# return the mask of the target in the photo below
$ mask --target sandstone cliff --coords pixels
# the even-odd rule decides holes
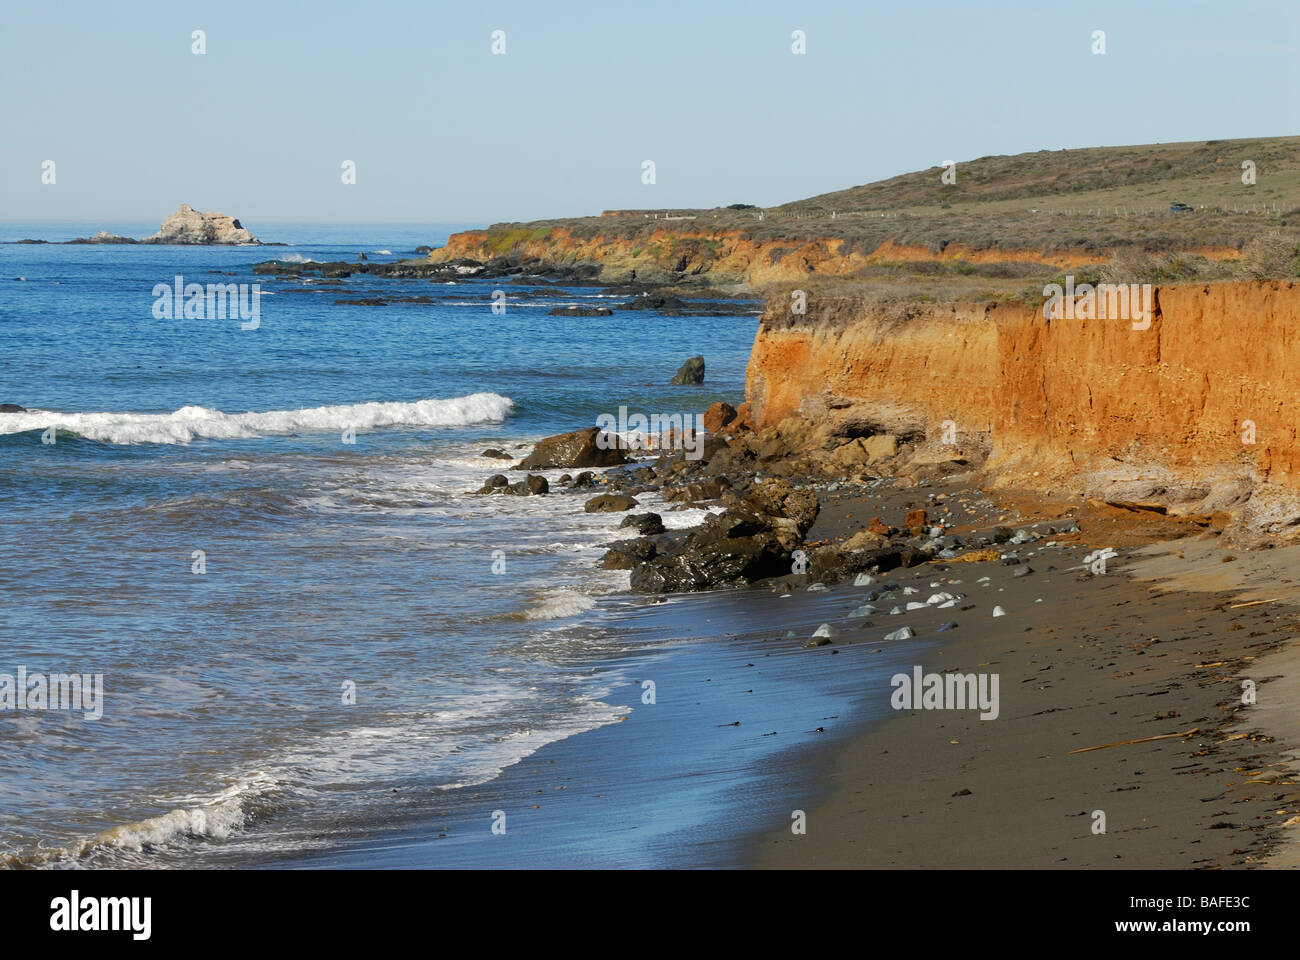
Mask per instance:
[[[748,415],[759,428],[793,415],[833,426],[841,437],[886,433],[918,439],[921,455],[982,463],[990,482],[1114,500],[1160,502],[1174,514],[1228,511],[1255,529],[1300,534],[1300,439],[1300,283],[1271,282],[1163,286],[1154,290],[1154,317],[1146,330],[1120,319],[1045,319],[1037,304],[1005,303],[888,306],[847,300],[809,300],[807,315],[791,315],[789,298],[773,298],[762,320],[747,372]]]
[[[452,236],[444,247],[431,251],[429,262],[442,263],[459,260],[491,262],[506,258],[535,261],[538,272],[590,266],[592,277],[606,283],[642,282],[660,283],[695,280],[719,286],[737,284],[755,287],[801,282],[810,277],[848,277],[876,263],[892,261],[925,262],[964,260],[969,263],[1022,262],[1065,268],[1103,262],[1106,255],[1093,251],[1073,250],[1050,252],[1004,249],[974,250],[960,244],[949,244],[939,253],[918,245],[906,246],[885,242],[865,254],[843,238],[760,238],[740,230],[685,229],[670,227],[634,234],[596,233],[587,237],[564,226],[466,231]]]

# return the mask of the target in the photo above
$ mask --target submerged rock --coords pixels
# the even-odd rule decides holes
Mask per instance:
[[[704,383],[705,363],[703,356],[694,356],[683,363],[669,383],[675,385],[692,385]]]
[[[507,477],[501,474],[497,474],[489,477],[477,493],[488,494],[498,492],[503,492],[509,485],[509,481]]]
[[[549,312],[549,316],[595,317],[604,317],[612,315],[612,309],[601,307],[589,307],[572,306],[568,307],[554,307]]]

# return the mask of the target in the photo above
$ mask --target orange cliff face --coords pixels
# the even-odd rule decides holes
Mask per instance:
[[[576,236],[567,227],[470,231],[453,235],[445,246],[428,255],[431,262],[465,259],[488,261],[505,254],[541,260],[549,267],[564,268],[587,262],[598,265],[600,281],[615,283],[634,279],[657,283],[691,275],[715,284],[744,284],[754,287],[800,282],[811,276],[848,276],[879,262],[961,260],[980,263],[1017,262],[1047,263],[1063,268],[1101,262],[1105,258],[1083,251],[1044,254],[1033,251],[989,249],[976,251],[953,243],[937,254],[923,247],[897,246],[887,242],[869,254],[847,250],[844,239],[755,239],[738,230],[683,230],[667,228],[631,237],[600,233],[588,238]]]
[[[774,298],[761,322],[747,371],[747,399],[756,426],[771,425],[790,415],[830,421],[857,419],[887,432],[919,434],[938,444],[947,420],[960,438],[983,443],[994,481],[1034,486],[1077,484],[1087,495],[1193,501],[1202,509],[1238,507],[1248,499],[1261,524],[1282,525],[1300,487],[1300,283],[1274,281],[1157,287],[1152,291],[1153,313],[1145,330],[1126,319],[1046,319],[1035,306],[1019,303],[883,306],[837,301],[809,302],[806,316],[792,316],[787,298]],[[1285,504],[1269,497],[1285,490]]]

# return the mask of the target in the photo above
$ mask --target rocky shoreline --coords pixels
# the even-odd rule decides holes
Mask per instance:
[[[989,724],[976,715],[913,710],[856,733],[831,756],[830,776],[810,753],[766,787],[817,823],[806,840],[778,823],[757,832],[748,855],[753,865],[784,867],[1251,867],[1289,854],[1300,808],[1283,733],[1242,704],[1241,677],[1272,681],[1274,658],[1288,656],[1296,622],[1269,583],[1258,600],[1225,591],[1226,583],[1204,599],[1180,589],[1157,599],[1131,575],[1144,553],[1197,577],[1245,565],[1223,549],[1220,526],[1101,500],[1047,501],[1035,493],[986,489],[977,460],[929,449],[923,439],[879,433],[847,439],[801,421],[756,430],[714,406],[698,460],[681,450],[637,451],[592,428],[543,440],[514,470],[544,483],[528,469],[573,469],[543,493],[572,497],[586,509],[622,512],[627,538],[610,543],[600,566],[630,571],[631,590],[650,596],[716,590],[752,592],[742,605],[789,597],[770,622],[770,650],[838,655],[831,673],[868,675],[874,660],[908,643],[930,643],[925,663],[954,669],[993,669],[1002,677],[1002,714]],[[646,493],[677,507],[711,510],[705,521],[689,529],[665,530],[662,513],[637,510]],[[818,627],[804,622],[812,596],[844,604]],[[861,691],[861,711],[877,716],[892,692],[884,685]],[[1097,809],[1109,816],[1111,839],[1094,829]],[[805,724],[834,721],[814,709]]]
[[[833,584],[863,573],[875,574],[936,559],[952,559],[1008,542],[1013,546],[1041,536],[996,526],[983,533],[956,534],[952,506],[918,496],[900,516],[859,518],[859,528],[837,541],[808,539],[826,496],[863,496],[894,477],[924,481],[960,475],[970,479],[970,462],[957,455],[946,461],[929,460],[916,441],[885,434],[846,438],[796,419],[756,431],[748,426],[744,412],[718,402],[705,413],[706,436],[689,450],[672,447],[683,438],[652,438],[666,448],[632,461],[626,441],[592,428],[545,439],[513,469],[565,468],[584,471],[560,476],[555,492],[585,495],[597,487],[601,492],[583,504],[588,512],[628,512],[623,525],[636,535],[612,544],[599,564],[605,569],[629,569],[631,589],[649,595],[762,585],[791,589],[812,583]],[[660,513],[634,511],[644,493],[654,493],[678,509],[706,509],[711,514],[694,529],[666,531]],[[489,478],[479,493],[545,494],[552,491],[545,478],[532,473],[512,485],[503,473]]]

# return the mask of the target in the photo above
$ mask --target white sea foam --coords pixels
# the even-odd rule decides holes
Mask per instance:
[[[575,616],[593,608],[597,604],[594,597],[571,589],[559,589],[542,596],[537,603],[525,612],[525,618],[529,620],[545,620],[565,618]]]
[[[196,439],[245,439],[277,434],[338,432],[350,428],[359,432],[393,426],[430,426],[441,427],[503,421],[514,407],[511,399],[494,393],[478,393],[461,397],[445,399],[432,398],[413,402],[378,402],[263,412],[229,413],[198,406],[187,406],[167,415],[122,412],[64,413],[37,410],[0,416],[0,435],[50,428],[91,439],[118,444],[156,443],[184,444]]]
[[[256,802],[280,790],[281,785],[269,775],[258,772],[240,778],[222,791],[212,796],[178,798],[172,802],[184,804],[164,814],[117,826],[59,847],[42,847],[23,853],[12,853],[0,858],[0,866],[17,867],[37,867],[75,860],[112,850],[139,852],[195,838],[224,840],[243,828]]]

